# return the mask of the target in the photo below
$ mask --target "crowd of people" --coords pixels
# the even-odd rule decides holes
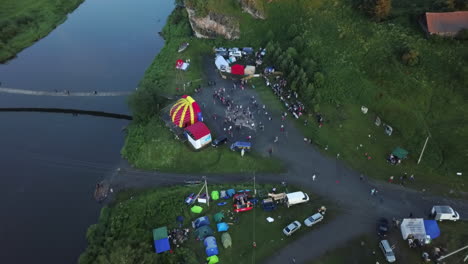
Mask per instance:
[[[279,76],[273,78],[274,82],[270,82],[270,78],[268,76],[264,76],[266,84],[269,88],[270,86],[274,93],[278,97],[288,110],[295,118],[298,118],[305,113],[305,107],[303,103],[299,101],[299,95],[298,93],[287,88],[287,80]]]

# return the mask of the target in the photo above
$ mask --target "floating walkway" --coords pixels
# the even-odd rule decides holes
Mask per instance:
[[[116,96],[127,96],[133,93],[128,91],[116,92],[70,92],[66,90],[58,91],[42,91],[28,90],[12,88],[4,88],[0,87],[0,93],[19,94],[25,95],[40,96],[94,96],[92,97],[101,96],[105,97]]]
[[[128,120],[132,120],[132,116],[121,114],[112,113],[100,111],[83,110],[75,109],[50,108],[0,108],[0,112],[33,112],[54,113],[71,114],[76,116],[81,115],[86,115],[102,117],[120,119]]]

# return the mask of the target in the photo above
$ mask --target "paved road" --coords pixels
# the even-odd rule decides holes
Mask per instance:
[[[255,148],[265,155],[268,148],[274,145],[274,156],[284,161],[288,169],[287,173],[279,175],[265,174],[257,174],[256,178],[258,183],[279,183],[284,180],[290,184],[300,186],[306,191],[319,195],[336,203],[342,210],[341,214],[331,222],[314,229],[266,260],[265,263],[290,263],[293,256],[297,263],[303,263],[342,245],[359,235],[368,232],[373,232],[377,218],[384,216],[391,219],[393,217],[401,218],[408,217],[411,212],[414,217],[426,217],[430,208],[435,204],[451,205],[458,210],[462,217],[468,217],[468,202],[460,200],[447,199],[404,188],[398,185],[364,180],[360,179],[360,173],[348,168],[341,160],[325,156],[310,144],[304,143],[302,134],[295,128],[290,120],[281,121],[279,113],[273,113],[271,122],[263,112],[255,116],[256,122],[260,121],[265,124],[265,131],[253,131],[245,130],[237,132],[234,139],[245,139],[245,135],[252,135]],[[114,176],[112,183],[114,188],[118,189],[131,187],[135,188],[179,184],[189,179],[199,179],[200,175],[189,175],[138,171],[127,166]],[[195,95],[195,99],[206,104],[204,111],[210,113],[217,113],[220,117],[224,111],[223,106],[212,103],[212,88],[205,88],[202,93]],[[228,174],[230,175],[208,175],[209,181],[213,183],[240,182],[251,179],[253,175]],[[232,87],[232,82],[219,78],[214,73],[213,68],[207,61],[208,76],[217,82],[217,87]],[[239,98],[236,102],[247,104],[251,96],[256,94],[255,90],[249,89],[244,91],[237,90],[233,92]],[[223,125],[222,121],[209,119],[205,117],[207,124],[218,133],[222,133]],[[370,196],[370,190],[375,187],[379,190],[378,196]],[[286,133],[279,132],[281,124],[285,125]],[[276,135],[280,137],[279,142],[273,144],[273,139]],[[312,174],[317,174],[316,180],[312,181]]]

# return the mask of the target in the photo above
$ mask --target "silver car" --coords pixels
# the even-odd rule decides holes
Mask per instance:
[[[283,233],[288,236],[289,236],[300,228],[301,226],[300,222],[296,221],[293,222],[283,229]]]
[[[321,213],[317,213],[309,217],[304,220],[304,224],[309,227],[310,227],[318,223],[323,220],[324,217],[323,216]]]
[[[381,249],[387,261],[387,262],[392,263],[396,261],[396,258],[394,253],[388,241],[387,240],[383,240],[379,242],[379,246]]]

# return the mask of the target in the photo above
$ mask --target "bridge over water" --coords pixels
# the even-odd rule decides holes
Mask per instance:
[[[59,90],[49,91],[43,91],[29,90],[13,88],[4,88],[0,87],[0,93],[17,94],[25,95],[40,96],[82,96],[80,97],[87,96],[100,96],[104,97],[117,96],[128,96],[133,92],[127,91],[101,92],[97,91],[85,92],[71,92],[67,90],[57,91]]]

